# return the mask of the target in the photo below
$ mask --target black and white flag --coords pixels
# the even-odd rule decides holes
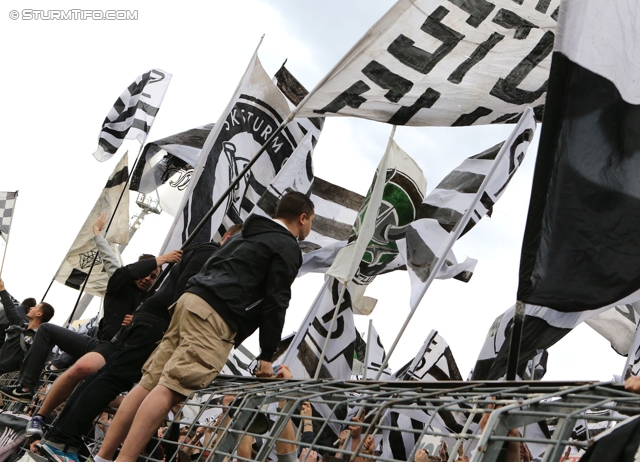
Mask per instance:
[[[636,302],[632,304],[619,305],[598,314],[586,320],[585,323],[608,341],[610,342],[611,346],[619,355],[626,356],[629,352],[632,346],[634,336],[636,332],[639,320],[638,313],[634,307],[635,305],[640,310],[640,303]]]
[[[437,331],[432,330],[413,360],[394,373],[395,380],[440,381],[459,381],[463,380],[450,348],[446,341],[439,335]]]
[[[290,112],[288,102],[262,68],[256,51],[234,95],[206,140],[173,224],[162,248],[179,248],[240,172],[249,162],[269,137],[280,125]],[[194,242],[205,242],[213,239],[218,240],[231,225],[243,222],[304,136],[297,121],[293,120],[266,146],[266,150],[218,209],[195,238]]]
[[[162,103],[165,94],[170,82],[172,75],[159,69],[153,69],[137,77],[135,81],[126,89],[116,101],[104,121],[99,135],[98,148],[93,155],[99,161],[106,161],[114,155],[125,139],[136,139],[143,146],[153,123]]]
[[[248,377],[252,376],[250,369],[250,364],[256,357],[246,348],[242,345],[240,345],[233,349],[230,353],[225,364],[220,372],[222,374],[236,376],[241,376]]]
[[[536,356],[541,350],[546,350],[561,339],[579,324],[594,315],[605,310],[568,313],[564,313],[548,308],[525,304],[525,313],[518,367],[516,372],[519,377],[523,377],[530,360]],[[506,375],[509,350],[509,344],[515,307],[513,306],[504,313],[496,318],[490,328],[475,365],[471,380],[497,380]]]
[[[386,357],[386,353],[381,341],[380,337],[372,323],[367,338],[367,350],[366,354],[367,358],[367,363],[364,369],[363,380],[370,380],[375,379]],[[378,379],[383,381],[388,380],[392,375],[391,370],[387,366]]]
[[[503,194],[511,179],[523,161],[534,134],[536,126],[533,111],[527,108],[515,127],[508,140],[467,159],[447,176],[440,183],[426,198],[417,213],[416,220],[407,227],[405,245],[398,246],[404,254],[412,286],[410,304],[412,310],[416,309],[422,298],[433,266],[440,257],[437,252],[445,246],[453,230],[470,207],[488,174],[495,168],[474,210],[461,235],[468,231],[486,215],[490,213],[493,206]],[[477,260],[468,259],[458,265],[453,253],[449,251],[438,277],[456,277],[468,280]]]
[[[526,1],[500,0],[487,1],[441,0],[399,0],[358,42],[324,79],[297,114],[301,116],[326,115],[345,115],[366,118],[396,125],[421,125],[458,126],[515,122],[527,106],[533,106],[539,121],[543,111],[557,19],[559,0]]]
[[[0,192],[0,238],[7,242],[9,235],[13,215],[18,191],[13,192]]]
[[[525,303],[549,307],[562,312],[571,313],[636,302],[640,297],[640,188],[640,90],[636,77],[640,71],[640,41],[637,40],[640,3],[621,0],[598,2],[566,0],[561,4],[544,121],[542,129],[522,250],[517,299]]]
[[[315,374],[326,339],[329,335],[329,340],[318,378],[331,378],[347,380],[351,378],[355,348],[356,334],[349,290],[345,291],[342,302],[338,307],[339,296],[342,285],[336,278],[328,277],[325,282],[297,332],[287,351],[278,363],[289,365],[294,378],[313,378]],[[329,332],[330,324],[337,308],[338,311],[333,330]]]
[[[75,239],[55,276],[56,281],[79,291],[89,276],[84,292],[103,298],[107,286],[108,276],[103,269],[102,259],[95,242],[92,228],[94,223],[102,213],[106,213],[107,217],[113,216],[106,238],[110,245],[121,244],[127,244],[129,240],[129,192],[127,188],[128,172],[128,156],[126,152],[109,178],[102,192]],[[119,254],[114,246],[114,253]]]
[[[208,124],[203,126],[195,128],[158,140],[149,143],[145,146],[138,162],[134,168],[129,189],[147,194],[157,191],[162,210],[175,217],[198,160],[202,147],[214,124]]]

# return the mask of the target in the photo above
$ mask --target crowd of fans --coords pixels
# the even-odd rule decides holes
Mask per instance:
[[[31,439],[31,449],[54,462],[80,461],[79,455],[94,453],[93,462],[135,462],[143,452],[158,460],[205,460],[228,433],[235,396],[225,395],[216,421],[181,428],[176,418],[167,422],[168,412],[178,413],[185,396],[210,384],[222,368],[233,345],[238,345],[259,328],[261,353],[255,375],[259,377],[293,378],[286,364],[275,368],[270,363],[279,342],[290,297],[290,288],[302,261],[297,241],[308,235],[314,216],[313,203],[301,193],[287,193],[281,200],[274,219],[252,215],[241,225],[230,228],[219,244],[207,243],[172,251],[159,257],[143,254],[137,262],[122,267],[102,233],[106,224],[106,216],[101,216],[94,225],[95,241],[109,278],[104,301],[104,315],[94,335],[83,334],[49,323],[55,312],[50,304],[29,299],[19,303],[12,298],[0,278],[0,298],[4,308],[0,321],[3,343],[0,349],[0,373],[18,372],[17,384],[0,387],[0,392],[11,401],[31,404],[36,398],[42,372],[50,370],[51,349],[57,347],[72,358],[72,364],[46,389],[46,398],[38,406],[24,433]],[[357,455],[353,462],[363,462],[381,456],[381,439],[362,431],[369,427],[363,412],[356,412],[342,429],[331,450],[313,448],[317,430],[310,402],[303,402],[281,430],[275,444],[274,456],[280,462],[331,462]],[[507,434],[515,439],[504,443],[499,458],[500,462],[531,461],[532,455],[516,427]],[[417,449],[413,462],[469,461],[461,445],[457,445],[455,457],[451,459],[445,439],[436,450]],[[235,447],[235,457],[241,461],[254,459],[260,447],[259,438],[245,434]],[[165,265],[175,264],[159,289],[149,292]],[[632,378],[626,383],[629,390],[640,393],[640,378]],[[99,448],[86,447],[87,440],[102,440]],[[479,423],[483,432],[490,412],[485,413]],[[287,401],[281,401],[277,409],[284,408]]]

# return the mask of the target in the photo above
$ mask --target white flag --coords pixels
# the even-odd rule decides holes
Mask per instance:
[[[545,99],[560,0],[533,1],[489,0],[399,0],[360,40],[334,68],[299,110],[298,115],[345,115],[366,118],[396,125],[423,125],[456,126],[515,122],[527,106],[535,107],[537,118],[541,120]]]
[[[55,277],[56,281],[78,290],[81,288],[89,275],[89,270],[93,264],[90,276],[84,291],[95,296],[103,297],[107,287],[108,275],[103,270],[102,259],[94,241],[93,224],[103,212],[109,217],[113,216],[106,238],[111,245],[118,244],[127,244],[129,240],[129,191],[127,187],[128,173],[128,155],[126,152],[109,178],[105,187],[64,259]],[[120,198],[120,202],[116,211],[115,206]],[[114,253],[118,253],[114,246]]]
[[[16,199],[18,192],[0,192],[0,236],[5,242],[8,240]]]
[[[179,248],[223,193],[289,113],[289,107],[287,101],[262,68],[256,51],[233,97],[206,139],[179,209],[162,249]],[[295,119],[269,143],[265,152],[231,192],[195,238],[194,243],[208,241],[213,238],[219,240],[229,226],[244,220],[285,162],[290,157],[303,135]]]

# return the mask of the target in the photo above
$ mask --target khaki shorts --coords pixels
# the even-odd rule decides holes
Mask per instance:
[[[207,387],[215,378],[224,365],[233,346],[235,334],[213,308],[197,295],[186,293],[177,301],[170,325],[161,342],[143,366],[143,376],[139,384],[150,392],[158,383],[184,396],[190,395],[193,391]]]

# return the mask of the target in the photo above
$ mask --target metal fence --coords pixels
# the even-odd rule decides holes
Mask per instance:
[[[588,446],[590,439],[618,422],[640,413],[640,396],[626,392],[622,386],[609,383],[494,382],[394,382],[267,380],[219,376],[211,387],[194,393],[171,416],[149,445],[145,459],[151,461],[232,461],[267,460],[315,462],[316,454],[329,462],[335,457],[350,461],[364,462],[374,460],[385,462],[413,460],[421,447],[431,454],[431,460],[454,462],[460,460],[491,462],[507,451],[520,448],[530,453],[531,460],[558,461],[570,447],[575,454]],[[86,439],[89,455],[96,452],[108,423],[106,414]],[[5,402],[3,410],[14,410],[18,403]],[[311,409],[311,415],[301,415],[304,409]],[[577,460],[578,454],[567,460]]]

